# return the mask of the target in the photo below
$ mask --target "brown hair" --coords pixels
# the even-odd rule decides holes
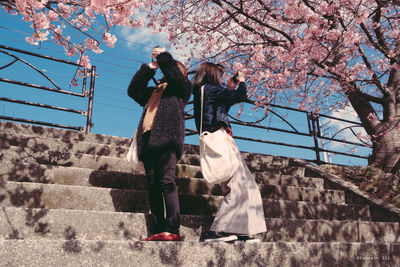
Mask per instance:
[[[224,71],[221,65],[219,65],[209,62],[205,62],[200,64],[193,78],[192,83],[195,88],[200,87],[204,84],[207,83],[217,85],[221,85],[223,80],[222,77]]]
[[[182,73],[186,78],[188,78],[188,74],[186,69],[184,65],[184,64],[179,61],[176,61],[178,67]]]

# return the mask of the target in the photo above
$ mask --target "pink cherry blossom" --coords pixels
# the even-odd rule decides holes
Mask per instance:
[[[58,10],[62,15],[63,16],[67,18],[71,16],[73,11],[73,7],[69,5],[65,4],[61,2],[61,3],[58,4]]]
[[[45,41],[49,38],[46,37],[49,35],[49,31],[48,30],[46,31],[41,32],[39,31],[35,32],[33,35],[34,40],[39,41]]]
[[[84,68],[91,68],[91,66],[90,61],[87,55],[84,54],[80,56],[82,57],[76,62],[79,64]]]
[[[31,37],[25,37],[25,40],[31,44],[32,45],[37,45],[40,44]]]
[[[86,48],[87,48],[91,50],[96,53],[102,53],[103,51],[103,50],[99,48],[99,43],[95,40],[91,38],[87,38],[85,41],[85,44]]]
[[[48,20],[51,21],[57,21],[58,19],[58,14],[52,10],[50,10],[47,15]]]
[[[47,1],[41,0],[26,0],[27,4],[34,9],[40,9],[44,8],[44,6]]]
[[[116,36],[111,34],[107,32],[103,36],[103,41],[108,45],[106,46],[113,47],[114,47],[116,40],[117,42],[117,38]]]
[[[33,15],[33,23],[35,28],[40,30],[45,29],[47,29],[49,26],[49,22],[48,18],[44,13],[40,12]]]

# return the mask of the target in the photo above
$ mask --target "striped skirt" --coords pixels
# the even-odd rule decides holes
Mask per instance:
[[[242,235],[253,235],[267,231],[266,230],[266,226],[261,195],[259,189],[255,180],[243,159],[238,149],[236,149],[237,155],[241,161],[238,169],[231,179],[221,184],[222,190],[225,196],[221,202],[215,218],[210,229],[210,231],[232,233]]]

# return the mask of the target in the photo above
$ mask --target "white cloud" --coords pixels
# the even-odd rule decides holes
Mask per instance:
[[[338,120],[329,119],[325,117],[322,121],[322,125],[324,125],[322,130],[324,136],[335,136],[335,139],[339,139],[357,143],[360,143],[359,139],[353,134],[349,127],[342,131],[341,130],[354,124]],[[347,106],[346,108],[333,112],[331,116],[341,119],[351,121],[358,122],[360,121],[357,114],[351,106]],[[352,127],[352,128],[356,135],[359,135],[365,138],[367,135],[363,127]],[[343,148],[347,147],[343,144],[338,142],[333,142],[328,145],[332,148]],[[341,131],[337,135],[334,135],[339,131]]]
[[[185,62],[189,59],[190,55],[191,47],[186,47],[183,49],[178,49],[174,47],[171,47],[171,43],[168,39],[167,33],[163,32],[157,33],[153,33],[152,29],[146,27],[138,28],[133,28],[123,27],[120,32],[128,47],[134,47],[140,46],[144,53],[151,53],[152,49],[156,46],[166,47],[169,51],[174,57],[176,59],[180,61]]]

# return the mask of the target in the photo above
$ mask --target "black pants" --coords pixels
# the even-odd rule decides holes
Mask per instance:
[[[150,135],[150,130],[142,135],[143,142],[142,153],[142,158],[145,168],[148,186],[149,201],[151,212],[154,216],[156,221],[156,232],[162,232],[179,233],[180,221],[180,209],[178,195],[175,181],[176,161],[177,163],[176,150],[171,147],[152,148],[148,146],[148,142]],[[165,203],[165,217],[164,214],[164,201]]]

